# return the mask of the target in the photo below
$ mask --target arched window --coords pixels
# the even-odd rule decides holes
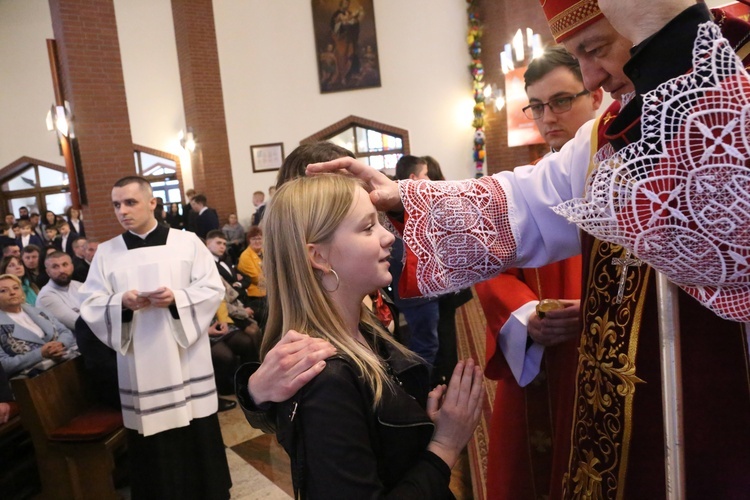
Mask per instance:
[[[408,131],[385,124],[354,116],[350,116],[334,124],[301,141],[301,144],[327,140],[332,142],[353,152],[355,156],[372,166],[390,175],[394,175],[396,162],[405,154],[409,154],[409,144]]]
[[[165,204],[172,203],[181,203],[182,199],[180,185],[181,187],[181,181],[179,173],[179,157],[165,152],[156,150],[142,146],[134,145],[134,159],[137,174],[146,178],[150,183],[153,189],[154,197],[162,199]]]
[[[30,213],[43,213],[48,210],[60,215],[72,204],[69,189],[69,182],[65,167],[27,157],[22,157],[0,170],[0,197],[2,201],[3,215],[10,214],[18,215],[18,209],[23,206],[27,207]]]
[[[18,209],[23,206],[27,207],[30,213],[37,212],[41,214],[49,210],[61,216],[72,204],[66,167],[26,157],[22,157],[0,170],[0,198],[3,216],[10,213],[18,216]],[[142,146],[134,145],[134,160],[136,173],[148,179],[152,186],[155,197],[160,197],[166,203],[181,203],[181,178],[179,168],[179,157],[171,154]]]

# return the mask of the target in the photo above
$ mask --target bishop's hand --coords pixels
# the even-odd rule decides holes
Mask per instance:
[[[390,179],[381,172],[364,163],[349,157],[344,157],[329,162],[312,164],[308,165],[306,171],[308,175],[334,172],[343,170],[365,182],[373,204],[379,211],[403,211],[398,184]]]

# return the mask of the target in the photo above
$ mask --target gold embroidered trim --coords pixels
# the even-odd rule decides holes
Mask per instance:
[[[651,267],[644,265],[642,271],[642,290],[639,297],[632,323],[630,343],[628,347],[628,354],[634,364],[636,363],[638,348],[640,330],[642,323],[643,310],[647,293],[648,284],[651,277]],[[624,484],[625,483],[631,438],[632,434],[633,416],[633,402],[635,389],[626,399],[625,414],[625,423],[621,461],[620,473],[618,477],[618,484]],[[619,488],[617,494],[617,499],[624,499],[624,492],[625,488]]]
[[[625,489],[619,487],[624,481],[632,429],[632,406],[637,384],[643,382],[636,374],[636,360],[639,332],[650,273],[648,266],[628,269],[628,283],[622,304],[617,305],[613,303],[621,270],[611,265],[612,257],[622,256],[625,250],[621,247],[596,240],[594,244],[589,265],[589,271],[584,302],[584,328],[579,347],[579,358],[568,470],[563,478],[563,497],[594,499],[622,498]]]
[[[566,9],[549,20],[549,25],[554,38],[557,41],[566,34],[592,19],[602,14],[598,6],[597,0],[581,0],[581,1]]]

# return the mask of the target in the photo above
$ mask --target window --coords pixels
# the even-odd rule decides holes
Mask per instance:
[[[154,197],[162,199],[165,205],[171,203],[181,203],[180,179],[178,177],[178,173],[179,161],[177,156],[164,152],[154,150],[140,146],[135,146],[134,153],[134,160],[137,174],[142,176],[149,180],[153,191]]]
[[[391,176],[395,173],[395,166],[397,162],[404,154],[408,154],[408,131],[357,117],[351,116],[305,139],[301,143],[307,143],[326,140],[352,151],[356,157]]]
[[[32,158],[24,157],[2,169],[4,176],[0,178],[0,198],[2,198],[3,212],[7,214],[11,213],[18,216],[19,207],[27,207],[30,213],[42,213],[49,210],[59,215],[63,214],[68,207],[72,205],[72,201],[69,191],[67,172],[63,166],[48,164],[44,165]]]

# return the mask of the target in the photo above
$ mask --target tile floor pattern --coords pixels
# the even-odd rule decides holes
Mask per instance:
[[[276,441],[275,437],[266,435],[250,426],[247,422],[241,410],[237,407],[232,410],[219,413],[219,418],[233,484],[231,495],[232,499],[254,500],[258,499],[279,500],[293,498],[288,460],[286,454]]]
[[[277,500],[287,500],[293,497],[289,461],[285,452],[277,442],[275,436],[266,435],[250,426],[246,421],[241,410],[237,408],[219,414],[219,418],[224,442],[227,448],[227,454],[233,485],[230,496],[234,499],[251,500],[259,499]],[[458,500],[473,499],[467,456],[464,454],[453,471],[451,482],[451,489]]]

